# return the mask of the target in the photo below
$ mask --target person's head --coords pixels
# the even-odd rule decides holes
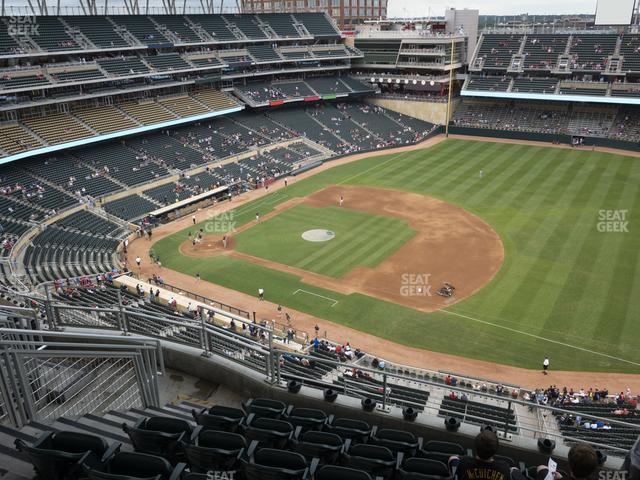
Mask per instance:
[[[568,456],[569,465],[572,477],[575,479],[587,479],[591,477],[598,468],[598,459],[596,451],[591,445],[584,443],[578,443],[570,449]]]
[[[474,444],[475,455],[482,460],[490,460],[497,452],[499,443],[496,433],[491,431],[485,430],[476,436]]]

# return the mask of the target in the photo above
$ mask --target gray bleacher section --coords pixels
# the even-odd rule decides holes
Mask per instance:
[[[228,25],[220,15],[190,15],[188,18],[195,24],[200,26],[217,41],[235,41],[240,39],[230,30]]]
[[[483,35],[483,39],[480,47],[477,56],[485,58],[483,68],[486,70],[499,70],[506,71],[510,64],[513,55],[518,53],[522,40],[522,35],[516,34],[493,34],[489,35]]]
[[[138,195],[130,195],[107,203],[102,205],[105,211],[122,219],[129,221],[137,219],[144,216],[148,213],[157,209],[160,206]]]
[[[538,70],[550,70],[555,68],[559,55],[564,54],[568,39],[568,35],[544,34],[536,34],[534,35],[527,35],[527,37],[523,53],[525,57],[524,65],[525,69]]]
[[[510,77],[491,77],[470,75],[467,85],[467,90],[492,91],[499,91],[506,92],[510,84]]]
[[[92,147],[78,151],[75,155],[79,158],[86,164],[99,171],[105,171],[109,176],[126,185],[132,186],[151,181],[167,175],[168,170],[150,159],[145,159],[137,155],[134,151],[119,143],[110,143],[97,147]]]
[[[79,211],[49,226],[32,239],[30,246],[26,250],[24,261],[25,266],[34,283],[38,283],[63,278],[103,273],[114,268],[114,259],[115,249],[119,242],[119,238],[127,233],[120,226],[86,211]]]
[[[578,71],[603,71],[606,67],[608,57],[614,53],[616,47],[618,36],[611,34],[581,34],[577,35],[573,35],[570,47],[570,53],[572,56],[571,69]]]
[[[107,17],[97,16],[74,16],[69,16],[63,17],[64,21],[71,26],[77,28],[98,48],[109,48],[128,47],[129,45],[115,30],[114,25],[109,21]]]
[[[99,66],[112,75],[125,75],[143,73],[148,73],[149,69],[138,57],[118,57],[111,59],[99,59],[98,62]]]
[[[180,54],[176,53],[170,53],[166,54],[152,55],[142,57],[144,60],[158,71],[177,70],[182,70],[192,68],[191,65],[181,58]]]
[[[340,37],[340,33],[328,19],[324,14],[304,13],[295,13],[294,16],[297,20],[301,21],[309,32],[316,37],[332,37],[330,38]]]
[[[160,32],[156,26],[148,17],[141,15],[120,15],[116,16],[110,16],[111,20],[115,22],[118,25],[124,27],[140,42],[147,45],[169,43],[171,42]]]
[[[202,40],[191,27],[185,17],[180,15],[155,15],[150,17],[154,21],[159,25],[165,28],[178,38],[181,43],[193,43],[202,42]]]
[[[41,16],[37,18],[37,35],[34,34],[31,38],[35,41],[42,50],[53,52],[56,51],[73,50],[77,50],[81,48],[71,36],[65,31],[65,27],[58,17]]]
[[[552,78],[539,78],[532,77],[528,78],[516,78],[511,91],[515,93],[546,93],[551,94],[555,93],[556,88],[558,84],[558,79]]]

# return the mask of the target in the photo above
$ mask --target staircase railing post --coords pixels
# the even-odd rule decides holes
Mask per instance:
[[[122,294],[119,288],[117,291],[118,307],[118,314],[119,326],[122,331],[122,335],[129,335],[127,321],[126,313],[124,307],[122,299]]]

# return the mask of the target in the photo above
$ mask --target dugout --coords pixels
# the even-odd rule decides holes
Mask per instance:
[[[160,208],[149,213],[149,217],[155,222],[166,223],[189,214],[198,210],[220,202],[229,201],[234,195],[238,193],[239,183],[218,187],[202,193]]]

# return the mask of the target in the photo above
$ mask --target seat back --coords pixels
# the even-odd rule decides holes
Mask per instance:
[[[125,433],[127,433],[136,451],[136,452],[149,454],[163,457],[174,458],[179,442],[185,433],[168,433],[131,427],[123,423],[122,428]]]
[[[241,410],[227,407],[215,406],[208,410],[204,409],[199,412],[192,410],[192,414],[197,424],[202,426],[206,429],[222,431],[237,432],[244,419],[244,414]]]
[[[365,471],[345,467],[330,465],[325,465],[318,469],[315,476],[315,480],[372,480],[371,475]]]
[[[294,429],[290,423],[285,421],[268,418],[256,418],[251,421],[251,424],[246,427],[245,431],[245,435],[248,439],[260,441],[261,447],[280,448],[284,448],[291,439],[293,435]]]
[[[302,435],[301,439],[295,446],[295,451],[301,454],[309,460],[314,458],[318,458],[321,464],[332,464],[336,463],[344,445],[342,440],[338,435],[328,432],[308,431]]]
[[[79,469],[78,462],[87,455],[87,452],[81,452],[73,453],[56,450],[40,448],[35,448],[26,444],[23,440],[16,439],[15,443],[16,449],[24,454],[33,466],[40,479],[47,480],[58,480],[66,478],[73,478]]]
[[[328,418],[325,412],[317,409],[299,408],[294,408],[287,417],[287,420],[297,427],[298,426],[302,427],[302,431],[311,430],[320,430],[324,424],[326,424]]]
[[[395,469],[396,458],[392,452],[386,447],[374,445],[360,444],[352,447],[347,455],[344,456],[346,465],[353,468],[365,470],[374,476],[380,476],[387,479],[392,477]]]
[[[402,452],[409,455],[413,455],[419,447],[418,439],[410,432],[391,429],[380,429],[372,438],[372,442],[378,445],[384,446],[395,452]]]
[[[371,428],[368,423],[359,420],[344,418],[335,418],[332,423],[326,426],[327,430],[340,436],[344,439],[352,439],[354,442],[363,443],[367,441],[371,433]]]
[[[248,480],[302,480],[308,477],[309,472],[304,457],[298,453],[267,448],[256,451],[255,454],[245,467],[245,475]]]
[[[246,440],[240,435],[226,432],[206,430],[201,432],[196,440],[196,445],[183,445],[184,450],[187,462],[191,467],[191,471],[205,473],[212,470],[223,471],[228,471],[233,470],[238,466],[240,459],[246,448]]]
[[[460,445],[456,443],[441,441],[427,441],[423,447],[423,450],[430,452],[434,452],[445,453],[451,455],[465,455],[466,453],[464,448]]]
[[[142,428],[146,430],[153,431],[175,434],[183,433],[190,435],[192,431],[192,428],[190,424],[184,420],[173,418],[158,416],[154,417],[150,417],[145,420]]]
[[[99,458],[108,450],[108,444],[103,438],[92,435],[77,432],[67,431],[60,431],[54,433],[51,437],[51,449],[72,453],[83,453],[87,451],[93,451]]]
[[[282,402],[275,400],[260,398],[255,399],[250,399],[247,403],[242,405],[246,414],[253,414],[257,417],[264,417],[278,419],[282,417],[287,406]]]
[[[416,457],[430,460],[437,461],[448,464],[449,459],[453,454],[438,452],[428,452],[424,450],[420,450],[416,453]]]
[[[86,474],[88,479],[91,480],[163,480],[163,477],[161,475],[157,475],[149,477],[135,477],[128,475],[122,475],[112,474],[107,472],[103,472],[98,470],[90,470],[86,472]]]
[[[447,465],[442,462],[434,460],[419,458],[409,458],[404,463],[400,471],[407,473],[416,473],[433,477],[447,478],[451,476]]]
[[[158,476],[162,478],[169,478],[173,470],[171,464],[164,458],[158,456],[134,452],[120,452],[113,457],[107,464],[105,469],[108,473],[117,475],[128,476],[136,478],[154,478]]]

